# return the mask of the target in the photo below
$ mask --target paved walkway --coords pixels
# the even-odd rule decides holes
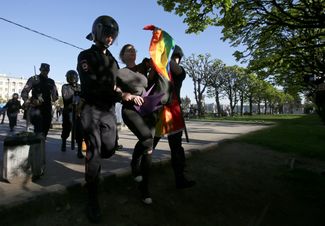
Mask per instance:
[[[0,181],[0,208],[10,207],[21,204],[40,195],[52,192],[64,192],[67,187],[73,186],[84,183],[84,160],[77,159],[75,151],[70,150],[70,144],[68,143],[66,152],[60,152],[60,146],[61,142],[60,135],[61,131],[53,129],[49,133],[46,143],[46,160],[47,164],[46,168],[45,175],[35,182],[30,181],[30,177],[17,179],[10,183]],[[234,138],[242,134],[265,128],[265,125],[246,124],[219,122],[208,122],[188,121],[187,126],[190,142],[186,143],[185,138],[183,144],[187,155],[194,151],[210,148],[215,146],[221,141]],[[136,138],[126,127],[122,127],[119,136],[120,138],[119,143],[124,146],[123,150],[117,152],[112,158],[108,159],[102,160],[102,171],[101,176],[106,177],[112,175],[122,176],[130,173],[129,163],[131,158],[132,150],[136,142]],[[168,161],[170,158],[168,143],[166,139],[162,139],[153,154],[153,160],[154,164]],[[3,139],[7,136],[13,136],[9,131],[7,120],[5,123],[0,125],[0,168],[2,171],[3,147]],[[17,132],[25,130],[24,123],[26,122],[20,118],[16,131]]]

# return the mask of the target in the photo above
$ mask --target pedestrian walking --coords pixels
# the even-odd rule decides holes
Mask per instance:
[[[1,124],[4,124],[4,121],[6,113],[6,109],[3,108],[5,104],[1,104],[0,117],[2,117]]]
[[[18,93],[14,93],[12,96],[12,99],[9,100],[3,108],[7,113],[7,114],[9,121],[9,127],[11,132],[15,131],[14,130],[14,128],[17,124],[17,116],[19,112],[22,107],[20,101],[18,100],[19,96]]]

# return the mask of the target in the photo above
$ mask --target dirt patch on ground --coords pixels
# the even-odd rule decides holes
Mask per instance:
[[[197,170],[201,162],[205,162],[204,166],[198,174],[197,178],[204,178],[206,174],[214,178],[215,188],[215,192],[219,194],[214,199],[220,202],[218,206],[227,209],[225,218],[221,217],[216,223],[216,225],[324,225],[325,221],[322,215],[322,209],[325,203],[324,192],[319,188],[324,187],[325,177],[321,175],[325,170],[325,162],[290,154],[277,152],[264,147],[244,143],[232,142],[227,142],[220,145],[216,150],[210,151],[204,155],[200,155],[191,162]]]
[[[318,226],[325,225],[324,213],[325,201],[325,177],[320,174],[325,168],[324,162],[277,152],[258,146],[234,142],[226,142],[212,150],[204,152],[195,152],[187,161],[187,175],[196,180],[197,184],[192,188],[184,190],[175,189],[173,174],[169,165],[155,166],[152,171],[150,184],[153,201],[153,205],[147,206],[141,203],[136,185],[130,176],[106,179],[101,185],[100,202],[103,214],[102,225],[151,226],[256,226],[274,225],[279,226],[307,225]],[[19,220],[16,216],[16,211],[0,215],[3,225],[88,225],[84,210],[86,195],[84,188],[77,188],[61,197],[49,197],[42,202],[18,209]]]
[[[249,170],[254,171],[256,167],[264,166],[259,170],[271,170],[280,167],[287,168],[288,170],[303,169],[317,173],[322,173],[325,169],[325,162],[315,159],[298,156],[294,154],[283,153],[272,150],[266,147],[237,142],[227,142],[222,144],[216,148],[216,158],[214,159],[220,166],[229,167],[228,163],[230,163],[231,167],[238,168],[246,168]]]

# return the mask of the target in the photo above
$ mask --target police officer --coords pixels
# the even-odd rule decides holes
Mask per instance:
[[[66,151],[66,141],[69,136],[71,131],[74,130],[75,137],[71,138],[76,140],[78,146],[77,157],[79,158],[83,158],[82,151],[81,152],[82,144],[82,131],[80,123],[80,115],[76,113],[76,107],[79,97],[81,89],[78,83],[78,73],[73,70],[69,70],[66,74],[66,78],[67,84],[62,85],[62,89],[61,89],[64,107],[62,116],[63,118],[61,138],[62,138],[61,151],[64,152]]]
[[[21,93],[21,96],[24,102],[24,106],[28,108],[31,123],[34,125],[34,133],[41,134],[46,138],[51,125],[52,117],[52,102],[54,102],[58,99],[58,95],[57,88],[53,79],[47,78],[50,70],[50,65],[46,63],[42,63],[40,67],[40,74],[33,76],[29,78]],[[29,100],[29,92],[32,91],[31,97]]]
[[[184,172],[185,168],[185,154],[184,149],[182,146],[182,131],[177,131],[179,132],[173,133],[168,135],[168,142],[170,147],[171,153],[171,162],[174,173],[175,178],[176,188],[181,189],[187,188],[191,187],[195,185],[195,181],[191,180],[188,180],[185,176]],[[186,73],[183,67],[179,65],[181,60],[184,55],[182,50],[180,46],[175,45],[174,50],[172,54],[170,64],[170,68],[172,76],[172,91],[171,95],[176,95],[178,99],[178,103],[181,103],[180,94],[182,83],[186,76]],[[155,148],[160,139],[160,137],[155,137],[154,142],[154,146]]]
[[[101,168],[101,158],[109,158],[114,154],[116,147],[116,126],[115,103],[121,100],[122,93],[116,87],[116,75],[119,67],[115,59],[108,49],[109,46],[113,44],[118,35],[119,27],[117,23],[112,17],[106,15],[97,17],[93,23],[91,34],[86,37],[96,43],[88,49],[81,52],[78,57],[78,62],[77,69],[79,73],[81,85],[81,96],[82,101],[81,114],[81,122],[85,140],[87,145],[85,177],[88,193],[87,216],[91,222],[99,222],[101,218],[100,209],[97,196],[98,192],[98,188],[99,176]]]
[[[7,115],[9,120],[9,124],[10,130],[12,133],[15,125],[16,127],[17,121],[17,116],[19,112],[19,111],[22,107],[20,102],[18,99],[19,96],[18,93],[14,93],[12,96],[12,99],[9,100],[3,108],[5,112],[6,111],[7,111]]]

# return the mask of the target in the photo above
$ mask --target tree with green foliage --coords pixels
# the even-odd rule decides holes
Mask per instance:
[[[279,92],[277,98],[277,109],[280,114],[283,114],[284,112],[283,107],[284,109],[284,105],[289,105],[293,103],[294,101],[294,97],[289,94],[282,91],[283,92]]]
[[[223,9],[228,10],[230,9],[233,0],[193,0],[189,1],[179,0],[157,0],[157,3],[163,7],[165,11],[170,12],[174,11],[176,15],[183,17],[185,15],[184,21],[188,26],[187,33],[197,33],[205,30],[209,26],[219,26],[219,21],[220,19],[219,15],[223,12]]]
[[[188,26],[187,33],[195,33],[203,31],[209,26],[222,26],[223,40],[228,40],[233,47],[241,46],[245,47],[243,51],[236,51],[234,54],[239,61],[248,62],[249,69],[253,72],[263,73],[267,76],[272,76],[277,85],[280,85],[287,89],[299,91],[306,91],[312,94],[317,94],[316,90],[318,85],[324,83],[325,79],[325,63],[324,59],[325,51],[325,0],[288,0],[284,1],[268,0],[216,0],[208,1],[158,0],[158,4],[162,5],[166,11],[173,12],[178,15],[184,17],[184,21]]]
[[[256,74],[252,73],[248,73],[246,76],[248,81],[247,84],[246,94],[248,103],[249,103],[249,114],[252,115],[253,113],[253,104],[257,98],[256,98],[258,95],[258,84],[260,83],[260,79],[257,78]]]
[[[191,103],[191,99],[187,96],[185,98],[181,98],[181,106],[183,113],[188,113],[190,110]]]
[[[222,89],[225,82],[225,75],[224,77],[225,70],[224,70],[226,66],[221,60],[217,59],[213,62],[212,66],[212,70],[213,70],[212,74],[213,74],[210,78],[208,82],[207,96],[215,99],[215,101],[217,108],[217,114],[220,118],[222,112],[220,103],[220,99],[222,95],[223,91],[223,89]]]
[[[223,89],[229,101],[230,109],[230,113],[233,117],[234,113],[234,110],[236,106],[239,99],[238,91],[240,84],[240,79],[239,81],[240,76],[243,72],[243,68],[242,68],[238,66],[227,66],[225,67],[224,80]]]
[[[212,65],[213,63],[211,59],[210,60],[211,55],[209,54],[204,55],[200,54],[201,55],[195,56],[193,53],[192,55],[186,58],[182,61],[182,65],[184,68],[188,76],[193,79],[192,80],[194,85],[194,92],[196,103],[197,103],[198,113],[199,117],[204,115],[204,94],[207,88],[208,84],[208,82],[213,74]]]
[[[238,75],[238,83],[237,81],[238,87],[238,93],[240,105],[240,114],[242,117],[243,113],[244,103],[247,102],[248,98],[248,89],[250,82],[247,70],[244,68],[240,68]]]

